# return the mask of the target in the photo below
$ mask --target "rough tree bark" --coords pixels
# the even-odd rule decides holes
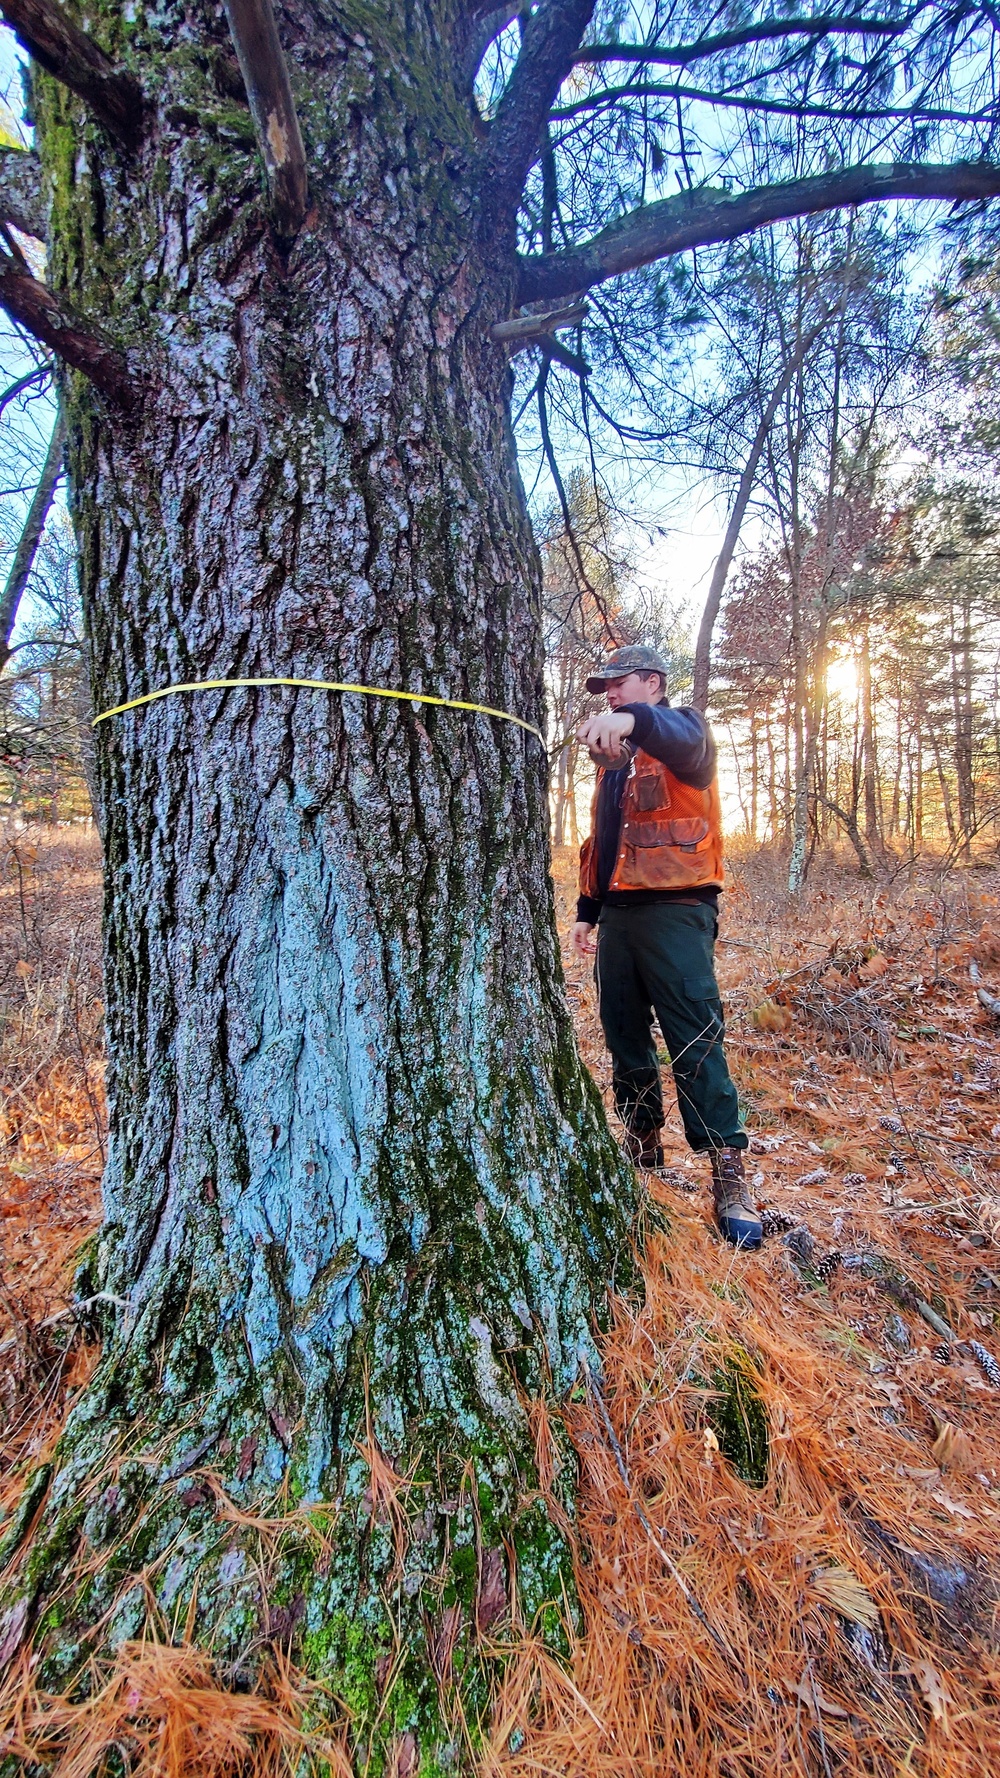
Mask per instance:
[[[104,1360],[66,1432],[8,1625],[32,1626],[49,1673],[72,1672],[98,1622],[102,1648],[140,1631],[152,1597],[173,1618],[192,1604],[195,1634],[239,1670],[268,1637],[295,1631],[300,1658],[351,1700],[360,1747],[415,1737],[428,1768],[454,1732],[443,1698],[451,1674],[472,1724],[487,1701],[482,1639],[515,1616],[558,1634],[559,1601],[573,1590],[565,1539],[541,1498],[529,1398],[569,1389],[628,1250],[635,1188],[576,1053],[562,988],[548,874],[546,761],[537,740],[511,724],[458,712],[298,690],[258,689],[175,697],[114,719],[97,733],[105,855],[110,1137],[103,1232],[84,1268],[83,1293],[106,1292]],[[464,696],[541,722],[540,575],[509,434],[507,356],[486,331],[510,306],[516,268],[509,243],[478,245],[471,168],[481,144],[435,16],[371,7],[349,31],[288,8],[301,114],[310,143],[313,220],[285,261],[270,236],[247,110],[219,97],[211,71],[230,58],[223,18],[207,4],[143,45],[161,101],[132,167],[51,79],[35,81],[39,143],[53,208],[52,281],[112,325],[142,373],[144,394],[124,420],[75,375],[63,390],[96,709],[195,677],[284,674]],[[205,1466],[247,1510],[286,1489],[291,1503],[336,1503],[323,1562],[291,1532],[264,1594],[245,1539],[218,1516]],[[369,1461],[374,1446],[409,1483],[396,1515],[383,1512]],[[67,1600],[59,1582],[84,1547],[89,1557]],[[571,1506],[569,1465],[554,1485]]]
[[[531,1397],[567,1391],[629,1252],[635,1190],[574,1047],[560,979],[548,872],[546,765],[537,741],[503,720],[273,686],[169,698],[104,724],[97,749],[105,853],[110,1135],[103,1232],[80,1272],[84,1295],[102,1299],[104,1360],[69,1422],[53,1471],[38,1471],[5,1538],[4,1653],[32,1635],[42,1678],[72,1680],[85,1658],[137,1633],[152,1610],[211,1646],[240,1684],[270,1637],[294,1638],[297,1657],[347,1702],[364,1770],[433,1774],[462,1761],[454,1724],[477,1725],[488,1700],[489,1633],[518,1614],[558,1637],[572,1475],[536,1443]],[[4,7],[42,67],[34,94],[52,288],[0,254],[0,304],[59,354],[96,709],[185,680],[280,675],[463,696],[541,723],[540,579],[509,432],[507,347],[489,333],[523,301],[567,294],[649,260],[799,212],[899,195],[979,199],[1000,191],[1000,167],[860,167],[742,194],[699,193],[637,211],[581,249],[516,259],[515,217],[523,183],[591,15],[591,0],[541,0],[525,21],[521,54],[490,124],[474,111],[469,68],[512,13],[485,0],[362,1],[340,10],[289,0],[276,15],[309,186],[271,83],[256,81],[252,116],[222,9],[212,0],[145,10],[94,0],[85,36],[53,0],[11,0]],[[236,25],[249,72],[260,52]],[[215,1510],[223,1487],[243,1516]]]

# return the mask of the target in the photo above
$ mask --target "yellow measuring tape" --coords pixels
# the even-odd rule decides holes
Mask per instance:
[[[519,726],[537,738],[545,748],[545,738],[539,729],[525,720],[505,711],[476,703],[402,690],[378,688],[357,684],[278,676],[268,677],[224,678],[172,685],[132,699],[101,712],[93,720],[92,727],[115,716],[172,695],[218,689],[243,688],[257,686],[286,686],[342,693],[353,693],[458,709],[502,719]]]

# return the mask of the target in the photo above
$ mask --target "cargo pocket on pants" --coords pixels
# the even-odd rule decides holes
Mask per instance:
[[[719,992],[717,984],[713,976],[709,975],[685,978],[683,983],[685,995],[689,1000],[698,1001],[713,1000],[719,998]]]

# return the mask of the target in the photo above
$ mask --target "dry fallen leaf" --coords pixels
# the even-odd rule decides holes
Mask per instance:
[[[944,1683],[940,1674],[931,1662],[923,1658],[912,1660],[909,1666],[909,1671],[916,1680],[924,1697],[930,1708],[933,1720],[940,1725],[947,1736],[950,1732],[948,1717],[948,1708],[953,1704],[953,1700]]]
[[[899,1386],[892,1379],[872,1377],[872,1386],[881,1393],[885,1395],[892,1407],[897,1410],[902,1410],[904,1406],[903,1396]]]
[[[806,1675],[798,1682],[791,1685],[790,1689],[810,1710],[815,1717],[818,1712],[831,1718],[848,1719],[848,1712],[824,1696],[818,1682]]]
[[[931,1490],[931,1498],[953,1515],[972,1521],[976,1520],[977,1515],[961,1503],[954,1500],[942,1489]]]
[[[889,961],[883,953],[877,951],[861,966],[858,972],[860,979],[867,982],[875,979],[884,974],[889,967]]]
[[[498,1548],[484,1551],[482,1558],[479,1589],[476,1601],[476,1623],[480,1634],[484,1634],[504,1611],[507,1606],[506,1574],[502,1552]]]
[[[949,1469],[959,1473],[969,1473],[976,1468],[976,1459],[970,1439],[964,1431],[947,1420],[939,1422],[937,1436],[932,1447],[931,1454],[941,1470]]]

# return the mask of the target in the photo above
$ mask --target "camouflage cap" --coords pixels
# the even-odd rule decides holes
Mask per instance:
[[[586,680],[587,691],[596,693],[605,691],[608,682],[626,677],[631,672],[657,672],[667,677],[669,670],[667,663],[655,649],[642,645],[628,645],[615,650],[600,663],[600,670]]]

